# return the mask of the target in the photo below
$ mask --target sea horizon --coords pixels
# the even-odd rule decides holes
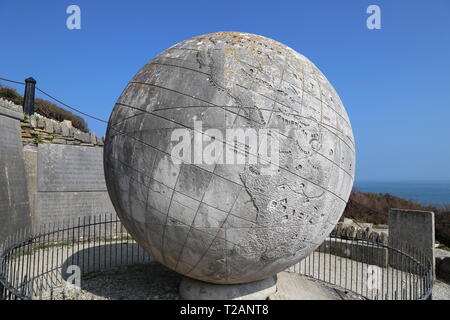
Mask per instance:
[[[450,204],[450,180],[400,180],[396,181],[368,180],[359,180],[355,182],[354,187],[358,190],[363,192],[378,193],[387,193],[402,198],[414,201],[424,205],[429,205],[442,206],[446,204]]]

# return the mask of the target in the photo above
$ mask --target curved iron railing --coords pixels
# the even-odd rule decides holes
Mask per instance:
[[[0,299],[53,299],[53,289],[71,281],[71,266],[77,266],[82,277],[94,272],[110,270],[119,266],[146,263],[153,260],[129,235],[119,220],[110,214],[101,216],[78,218],[77,221],[57,223],[43,227],[38,232],[22,231],[7,239],[0,248]],[[309,256],[287,270],[320,282],[332,288],[344,298],[351,293],[362,299],[378,299],[382,300],[401,299],[430,299],[433,286],[433,278],[431,264],[420,250],[399,241],[390,240],[389,245],[371,240],[360,239],[340,234],[334,232]]]

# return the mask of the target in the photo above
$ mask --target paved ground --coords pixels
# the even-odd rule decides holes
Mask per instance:
[[[270,300],[359,300],[363,298],[350,292],[346,292],[340,289],[330,286],[295,273],[285,272],[278,273],[277,292],[269,297]]]
[[[417,299],[418,294],[421,290],[423,285],[418,274],[404,271],[389,266],[383,267],[368,264],[326,253],[316,251],[304,260],[290,268],[289,271],[306,275],[340,287],[347,288],[349,292],[355,292],[369,299]]]

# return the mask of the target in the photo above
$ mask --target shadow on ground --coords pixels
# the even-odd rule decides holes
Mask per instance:
[[[61,272],[62,278],[70,283],[74,283],[74,270],[73,265],[78,266],[81,272],[81,288],[80,292],[65,293],[68,298],[79,299],[134,300],[163,299],[168,300],[179,299],[178,288],[182,276],[162,265],[152,258],[136,244],[126,243],[100,245],[80,250],[67,258],[62,267]]]

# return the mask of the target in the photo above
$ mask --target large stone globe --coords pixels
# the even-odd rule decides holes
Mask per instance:
[[[127,230],[147,252],[165,266],[183,275],[208,282],[228,284],[250,282],[269,277],[291,266],[307,256],[320,245],[333,229],[343,212],[354,181],[355,159],[355,144],[348,116],[338,95],[326,78],[314,64],[301,54],[278,42],[258,35],[236,32],[218,32],[185,40],[166,50],[143,67],[128,84],[117,101],[109,121],[104,152],[105,175],[109,193],[117,213]]]

